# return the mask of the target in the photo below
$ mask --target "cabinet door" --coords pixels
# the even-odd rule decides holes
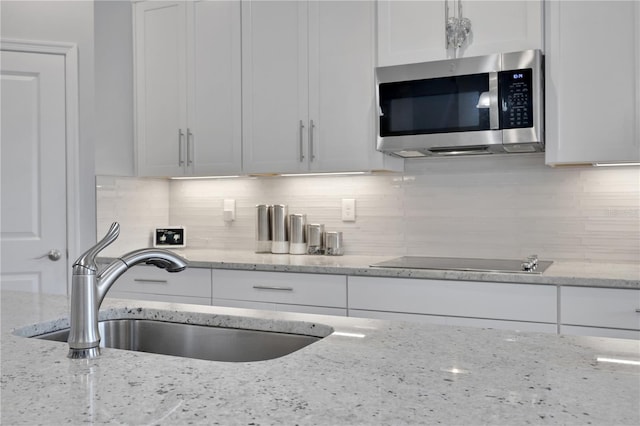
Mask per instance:
[[[192,38],[189,43],[189,58],[188,62],[191,66],[188,80],[190,99],[188,114],[189,118],[187,149],[187,167],[190,174],[203,175],[239,174],[241,170],[241,36],[240,1],[197,1],[189,11],[189,20],[191,28],[187,35]]]
[[[327,172],[371,169],[373,157],[383,156],[375,150],[374,95],[375,4],[370,1],[314,1],[309,3],[309,86],[310,90],[309,109],[309,162],[311,170]]]
[[[307,1],[247,1],[242,3],[242,14],[243,152],[243,172],[248,173],[296,172],[307,170],[308,106],[307,25]]]
[[[177,2],[143,2],[134,4],[134,10],[136,106],[136,147],[138,176],[179,176],[184,174],[184,145],[186,141],[187,103],[186,70],[186,3]]]
[[[116,297],[134,299],[155,300],[182,303],[211,304],[211,270],[207,268],[190,268],[178,273],[169,273],[153,266],[137,265],[129,270],[119,278],[107,294],[108,297]]]
[[[213,297],[217,300],[225,299],[230,300],[279,304],[315,306],[346,309],[347,303],[346,277],[341,275],[308,274],[298,273],[279,272],[245,271],[218,269],[212,269]]]
[[[442,316],[545,323],[557,325],[557,290],[555,286],[480,282],[429,280],[394,278],[348,277],[348,291],[349,309],[421,314]]]
[[[384,66],[444,59],[454,56],[454,50],[446,48],[445,21],[445,2],[428,0],[408,1],[385,0],[378,2],[378,65]],[[522,0],[490,1],[462,1],[462,15],[471,20],[472,34],[469,42],[456,52],[457,56],[477,56],[498,53],[542,48],[543,20],[543,2],[539,0],[532,1]],[[454,16],[454,2],[449,0],[449,17]]]
[[[614,162],[636,161],[640,160],[640,51],[640,3],[633,1],[549,1],[546,10],[546,164]]]
[[[557,333],[557,324],[518,321],[492,320],[474,318],[454,317],[441,316],[418,314],[411,314],[391,312],[358,310],[349,309],[348,316],[355,317],[399,321],[404,321],[415,322],[426,324],[479,327],[484,328],[501,329],[530,332],[536,332]]]
[[[511,0],[483,1],[463,1],[463,15],[472,21],[472,42],[459,51],[459,56],[478,56],[504,52],[512,52],[533,49],[543,49],[543,2],[539,0],[523,0],[515,1]],[[450,8],[450,13],[454,12]]]
[[[634,289],[616,289],[572,287],[561,287],[560,304],[561,333],[600,336],[610,336],[636,338],[640,337],[640,290]]]
[[[384,66],[446,59],[446,43],[444,23],[445,15],[445,1],[379,0],[377,4],[378,10],[378,66]]]

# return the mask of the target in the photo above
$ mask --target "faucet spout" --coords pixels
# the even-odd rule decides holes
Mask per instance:
[[[70,347],[68,357],[75,359],[93,358],[99,355],[100,334],[98,328],[98,312],[105,295],[118,278],[132,266],[144,262],[165,269],[169,272],[179,272],[187,268],[187,260],[167,250],[155,249],[141,249],[130,252],[115,260],[98,274],[95,259],[98,253],[117,238],[119,233],[119,225],[115,222],[105,237],[97,244],[86,252],[73,265],[70,320],[70,330],[68,342]]]

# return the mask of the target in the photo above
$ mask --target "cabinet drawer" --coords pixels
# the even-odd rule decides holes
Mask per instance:
[[[112,291],[119,293],[128,292],[134,293],[157,294],[192,297],[202,297],[211,299],[211,270],[203,268],[188,268],[182,272],[170,273],[154,266],[138,265],[133,267],[121,276],[112,287]]]
[[[613,328],[590,327],[566,325],[560,325],[560,334],[568,335],[589,336],[605,337],[609,338],[630,339],[640,340],[640,330],[633,330]]]
[[[368,310],[477,318],[552,323],[557,323],[557,288],[553,286],[480,282],[385,278],[349,277],[348,284],[349,309]]]
[[[109,291],[107,295],[108,298],[114,298],[136,300],[157,301],[162,302],[186,304],[207,305],[207,306],[211,305],[211,299],[207,297],[197,297],[174,295],[143,293],[123,291],[124,292],[114,291]]]
[[[249,271],[241,271],[212,269],[213,295],[214,299],[224,299],[291,304],[346,308],[346,277],[339,275],[305,274],[301,273]]]
[[[218,306],[231,307],[249,309],[302,313],[339,316],[347,316],[347,310],[344,308],[323,307],[317,306],[297,305],[247,301],[227,299],[218,299],[214,298],[211,305]]]
[[[462,326],[510,330],[532,332],[557,333],[557,325],[554,323],[545,323],[486,319],[428,315],[374,311],[363,311],[349,309],[349,316],[354,317],[401,321],[414,322],[428,324]]]
[[[561,287],[560,304],[561,324],[583,326],[640,330],[640,290],[632,289],[618,289],[571,287]]]

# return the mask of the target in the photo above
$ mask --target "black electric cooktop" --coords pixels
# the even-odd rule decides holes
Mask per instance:
[[[537,264],[534,268],[530,269],[525,268],[522,264],[531,261],[527,258],[521,259],[490,259],[468,258],[431,257],[415,256],[405,256],[385,261],[370,265],[372,267],[391,268],[414,269],[452,270],[467,271],[492,272],[511,273],[542,274],[554,261],[548,261],[538,260]]]

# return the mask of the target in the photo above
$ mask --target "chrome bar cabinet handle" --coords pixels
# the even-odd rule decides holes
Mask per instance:
[[[302,162],[304,161],[303,142],[303,140],[304,124],[302,120],[300,120],[299,127],[299,148],[300,150],[299,161]]]
[[[254,285],[253,288],[255,289],[262,290],[266,290],[285,291],[293,291],[293,287],[275,286],[268,286],[258,285]]]
[[[168,282],[167,280],[151,279],[137,278],[133,280],[135,281],[133,282],[148,283],[152,283],[167,284]]]
[[[310,161],[312,162],[315,160],[314,145],[313,137],[314,135],[315,124],[313,120],[310,121],[309,136],[309,141]]]
[[[182,129],[178,129],[178,133],[179,161],[179,166],[183,166],[184,165],[183,152],[183,145],[184,133]]]
[[[193,134],[189,128],[187,128],[187,166],[189,166],[194,163],[193,162]]]

